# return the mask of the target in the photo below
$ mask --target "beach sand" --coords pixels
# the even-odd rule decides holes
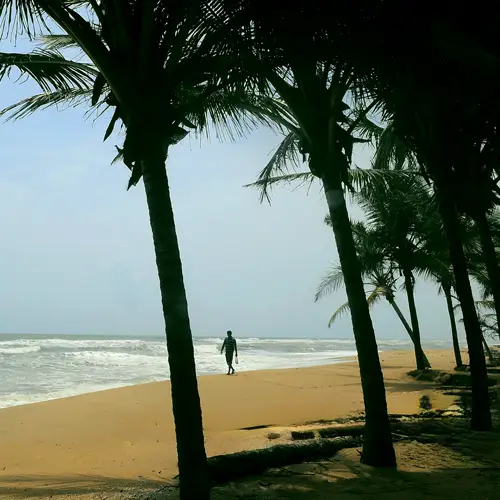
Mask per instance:
[[[114,486],[141,481],[157,485],[176,474],[176,454],[169,382],[158,382],[0,410],[0,496],[48,496]],[[357,362],[351,362],[322,367],[238,373],[230,377],[224,375],[200,377],[199,385],[202,402],[207,452],[209,456],[263,447],[269,444],[268,433],[289,426],[345,416],[363,411],[362,397]],[[433,408],[445,408],[454,403],[453,398],[433,390],[432,384],[412,380],[405,374],[415,366],[413,352],[392,351],[381,354],[390,413],[414,414],[419,411],[419,400],[422,395],[428,395]],[[428,357],[434,369],[451,370],[454,366],[452,351],[428,351]],[[273,427],[248,430],[243,429],[257,426]]]

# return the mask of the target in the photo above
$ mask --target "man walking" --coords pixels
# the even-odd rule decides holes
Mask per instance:
[[[237,347],[237,343],[233,336],[231,331],[227,331],[227,336],[223,343],[221,350],[221,355],[225,351],[226,360],[228,367],[228,371],[227,376],[235,373],[233,366],[233,356],[235,355],[237,360],[238,354]]]

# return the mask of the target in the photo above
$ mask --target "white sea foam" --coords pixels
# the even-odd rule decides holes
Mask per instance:
[[[0,335],[0,408],[54,399],[123,386],[168,379],[169,373],[165,340],[161,338],[78,337],[68,336],[60,337],[12,336]],[[238,338],[240,359],[239,370],[253,370],[302,367],[342,362],[356,355],[355,346],[353,339],[264,339],[254,338]],[[194,346],[198,375],[222,373],[226,370],[224,357],[219,354],[223,338],[214,336],[209,338],[195,338]],[[384,340],[379,342],[379,350],[411,348],[411,343],[403,340]],[[431,347],[442,347],[450,344],[445,341],[436,341]]]
[[[41,347],[36,345],[32,345],[34,346],[27,346],[23,347],[23,346],[18,347],[2,346],[0,349],[0,354],[23,354],[37,352],[41,350]]]

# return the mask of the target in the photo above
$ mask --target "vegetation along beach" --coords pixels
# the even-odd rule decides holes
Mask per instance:
[[[3,498],[232,499],[420,498],[422,494],[438,498],[496,498],[500,474],[499,435],[500,201],[499,120],[500,50],[497,9],[482,0],[471,10],[441,2],[406,2],[403,23],[400,4],[389,0],[292,3],[256,0],[0,0],[0,113],[3,119],[0,154],[0,231],[0,494]]]

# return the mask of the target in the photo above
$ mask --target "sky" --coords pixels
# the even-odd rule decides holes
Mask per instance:
[[[0,333],[139,335],[162,335],[164,328],[157,274],[143,186],[142,182],[127,192],[128,170],[121,164],[110,165],[123,138],[117,135],[102,143],[107,119],[85,119],[85,108],[60,111],[53,109],[37,113],[22,121],[0,123]],[[314,293],[322,277],[337,259],[333,234],[323,221],[328,208],[318,183],[309,189],[283,185],[273,189],[272,204],[260,204],[257,190],[242,187],[256,179],[281,137],[262,127],[245,139],[221,143],[214,136],[210,141],[189,137],[171,149],[167,166],[187,292],[192,329],[195,336],[219,336],[230,328],[237,336],[278,337],[347,338],[353,336],[349,315],[327,328],[330,314],[347,299],[343,289],[314,304]],[[444,297],[437,294],[437,285],[419,280],[415,289],[423,339],[449,339],[450,331]],[[404,339],[407,335],[391,307],[381,302],[371,311],[377,336],[382,339]],[[38,92],[36,85],[5,80],[0,83],[0,109]],[[371,151],[365,147],[355,153],[355,162],[360,168],[369,166]],[[25,46],[0,42],[0,51],[24,50]],[[395,298],[408,318],[405,294],[400,291]],[[349,204],[350,216],[360,219],[363,212]]]

